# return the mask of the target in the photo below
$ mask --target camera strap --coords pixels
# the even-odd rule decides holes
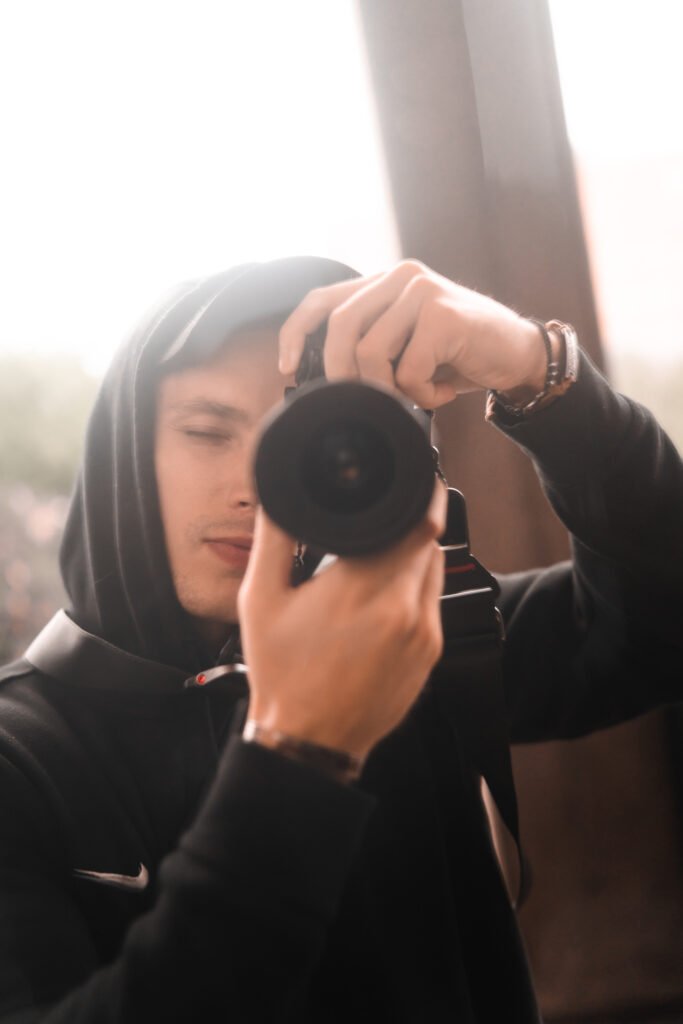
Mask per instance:
[[[502,820],[514,842],[520,857],[517,799],[513,779],[504,695],[502,668],[503,624],[496,603],[500,590],[497,581],[470,553],[464,497],[456,489],[449,488],[448,520],[441,544],[445,554],[445,577],[441,608],[445,650],[430,678],[430,685],[440,713],[447,721],[468,760],[486,783]]]

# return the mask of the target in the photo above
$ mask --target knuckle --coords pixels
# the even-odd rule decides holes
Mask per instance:
[[[440,513],[440,511],[432,506],[428,511],[425,520],[425,528],[430,538],[434,540],[440,536],[445,526],[444,518]],[[435,560],[443,567],[444,563],[443,552],[440,558],[437,550],[434,555]]]
[[[419,627],[419,619],[416,613],[416,610],[412,602],[405,597],[397,603],[395,626],[397,633],[406,639],[410,639],[414,637]]]
[[[302,299],[297,308],[296,313],[308,317],[325,314],[327,307],[327,301],[324,288],[314,288]]]
[[[425,272],[421,272],[414,275],[406,287],[406,291],[423,299],[429,298],[438,293],[438,284]]]
[[[360,369],[368,373],[376,374],[381,372],[386,367],[386,362],[378,352],[371,346],[361,342],[356,347],[355,353],[357,363]]]
[[[348,309],[342,306],[336,308],[329,314],[327,328],[327,339],[333,338],[344,334],[349,330],[351,319]]]
[[[324,289],[321,287],[317,287],[310,290],[306,295],[301,304],[310,309],[316,309],[322,307],[324,303]]]
[[[399,593],[392,597],[390,605],[387,601],[379,612],[380,628],[384,634],[390,638],[395,637],[405,637],[411,634],[415,626],[415,615],[410,603],[405,596]]]
[[[403,275],[409,278],[424,274],[427,269],[425,265],[420,261],[411,257],[402,260],[399,262],[398,267]]]
[[[397,385],[403,390],[415,384],[414,375],[410,360],[406,360],[404,356],[399,363],[395,371],[394,376]]]
[[[345,312],[342,307],[337,307],[329,313],[328,322],[328,333],[337,328],[345,321]]]

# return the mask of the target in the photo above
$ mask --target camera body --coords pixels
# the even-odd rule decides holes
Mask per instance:
[[[255,480],[261,503],[269,516],[285,530],[306,545],[340,556],[366,555],[390,547],[417,525],[425,514],[433,493],[436,455],[431,443],[431,414],[412,405],[385,388],[355,380],[327,382],[324,376],[323,352],[325,329],[308,337],[296,376],[296,386],[287,390],[284,403],[271,416],[262,433],[254,463]]]

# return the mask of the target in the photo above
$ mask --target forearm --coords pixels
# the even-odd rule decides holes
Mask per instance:
[[[6,1001],[6,1019],[51,1023],[84,1021],[131,1022],[156,1020],[253,1021],[298,1019],[310,976],[320,955],[372,802],[367,798],[275,753],[234,740],[200,814],[175,851],[161,864],[159,897],[153,910],[130,926],[120,956],[48,1009],[28,1005],[15,1017]],[[24,974],[41,968],[26,964]]]
[[[675,667],[680,654],[679,630],[674,628],[681,615],[680,566],[683,562],[683,466],[673,445],[647,410],[616,394],[585,360],[578,383],[561,399],[526,422],[513,426],[498,425],[533,456],[551,503],[573,535],[573,565],[503,579],[502,608],[507,622],[506,677],[512,737],[518,740],[571,736],[618,721],[682,696]]]
[[[584,355],[578,383],[561,399],[528,420],[514,425],[502,418],[497,425],[532,456],[551,504],[576,540],[648,589],[679,590],[683,549],[683,466],[675,447],[647,409],[614,392]]]

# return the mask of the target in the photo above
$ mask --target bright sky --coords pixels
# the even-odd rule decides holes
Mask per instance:
[[[683,294],[679,283],[683,258],[683,62],[679,54],[683,32],[683,0],[550,0],[568,129],[579,174],[602,339],[613,356],[631,353],[653,365],[681,364],[682,353],[680,325],[683,319]]]
[[[598,157],[613,158],[683,152],[683,117],[680,110],[683,93],[683,61],[680,56],[683,36],[683,0],[549,0],[569,134],[577,151]]]
[[[394,262],[398,250],[354,0],[249,0],[117,0],[117,4],[78,0],[16,0],[0,7],[0,135],[4,141],[0,180],[0,350],[78,351],[92,368],[99,371],[118,342],[156,296],[175,282],[245,260],[301,253],[329,254],[369,272]]]
[[[309,252],[334,256],[369,272],[394,262],[398,249],[354,0],[117,0],[116,4],[92,0],[9,0],[0,6],[0,133],[3,143],[0,183],[0,350],[79,352],[90,367],[101,371],[116,344],[156,296],[174,282],[246,259]],[[683,0],[550,0],[571,136],[578,151],[609,156],[683,149],[683,64],[679,54],[683,25]]]

